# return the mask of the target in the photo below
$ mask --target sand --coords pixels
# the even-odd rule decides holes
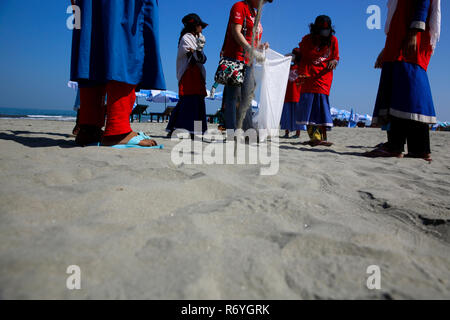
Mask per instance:
[[[450,132],[432,133],[433,163],[407,159],[367,159],[356,155],[384,141],[386,136],[380,130],[336,128],[329,136],[336,144],[332,149],[304,146],[293,140],[281,140],[279,173],[274,176],[260,176],[259,166],[215,165],[173,165],[170,155],[175,142],[165,139],[163,124],[134,124],[134,129],[148,132],[167,147],[163,150],[121,150],[93,147],[77,148],[69,135],[74,123],[66,122],[1,119],[0,128],[0,299],[415,299],[450,299]],[[67,290],[67,268],[70,264],[81,267],[81,290]],[[366,269],[372,265],[380,266],[381,273],[381,290],[368,290]]]

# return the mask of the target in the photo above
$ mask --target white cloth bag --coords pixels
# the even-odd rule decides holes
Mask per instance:
[[[286,57],[270,49],[266,50],[266,59],[263,65],[256,64],[254,69],[256,82],[260,86],[259,109],[253,119],[255,128],[259,129],[260,137],[260,141],[265,141],[267,137],[278,136],[281,117],[283,109],[291,65],[291,57]]]

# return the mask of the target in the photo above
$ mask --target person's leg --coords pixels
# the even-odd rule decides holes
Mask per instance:
[[[105,125],[105,111],[104,104],[106,92],[106,87],[102,85],[99,86],[80,88],[80,98],[79,123],[82,126],[95,126],[101,128]]]
[[[240,98],[240,88],[231,86],[225,86],[223,94],[223,105],[225,109],[224,111],[225,117],[225,126],[227,130],[236,130],[236,113],[237,104]]]
[[[86,85],[80,89],[80,108],[78,116],[78,122],[80,128],[75,140],[78,145],[85,146],[91,144],[101,142],[103,132],[101,130],[105,122],[105,110],[104,103],[106,91],[106,87],[103,85],[98,85],[90,86]]]
[[[407,134],[408,156],[413,157],[427,159],[427,160],[431,159],[431,151],[430,142],[429,125],[425,123],[418,122],[410,120],[407,120],[409,124]]]
[[[320,129],[322,136],[322,141],[326,141],[328,140],[327,135],[327,130],[328,130],[326,126],[322,126]]]
[[[311,142],[322,141],[322,135],[319,127],[318,126],[308,125],[307,128],[309,137],[310,137]]]
[[[76,117],[76,123],[74,128],[73,129],[72,134],[75,136],[77,136],[80,130],[79,119],[79,110],[77,110]]]
[[[172,112],[170,116],[168,124],[166,130],[168,133],[168,137],[171,137],[173,132],[175,131],[175,127],[177,122],[179,111],[181,107],[184,103],[184,96],[180,96],[179,100],[176,106]]]
[[[390,127],[388,133],[388,141],[385,147],[388,151],[397,154],[402,154],[404,151],[404,147],[406,142],[408,126],[408,121],[403,119],[395,118],[397,117],[392,117],[390,124]]]
[[[135,92],[135,85],[128,84],[114,81],[109,81],[106,87],[107,95],[107,118],[105,131],[102,144],[106,146],[110,146],[120,144],[125,144],[138,135],[132,131],[130,124],[130,117],[136,97]],[[144,140],[138,145],[147,146],[152,146],[156,145],[156,142],[152,140]]]
[[[242,86],[241,95],[241,102],[237,118],[237,128],[245,131],[254,128],[253,124],[253,120],[252,103],[255,95],[256,83],[253,66],[246,69],[244,82]]]

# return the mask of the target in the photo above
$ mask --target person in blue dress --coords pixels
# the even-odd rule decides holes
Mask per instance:
[[[80,130],[76,139],[77,144],[84,146],[93,143],[99,142],[107,146],[122,144],[145,146],[153,146],[157,143],[145,135],[132,132],[130,124],[130,117],[135,99],[135,91],[142,89],[154,89],[165,90],[166,86],[160,58],[159,37],[159,13],[158,0],[72,0],[72,4],[80,7],[81,17],[81,29],[74,29],[72,42],[71,81],[79,82],[81,103],[80,110]]]
[[[427,70],[440,35],[441,23],[441,15],[440,0],[388,0],[388,19],[386,25],[387,36],[385,46],[378,58],[375,67],[382,69],[380,83],[373,116],[373,123],[384,127],[387,131],[388,141],[380,147],[365,154],[365,156],[375,158],[379,157],[418,158],[432,162],[430,142],[430,125],[436,124],[436,115]],[[408,154],[404,155],[406,143],[408,147]]]

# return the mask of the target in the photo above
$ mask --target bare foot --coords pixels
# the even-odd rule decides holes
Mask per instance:
[[[130,140],[139,135],[135,132],[129,132],[131,133],[121,135],[111,136],[104,136],[101,143],[103,146],[126,145]],[[139,146],[150,147],[156,146],[158,145],[156,141],[152,139],[145,139],[139,142]]]
[[[378,148],[369,152],[362,154],[362,156],[370,158],[402,158],[404,157],[403,153],[392,152],[388,150],[384,147],[379,147],[381,148]]]
[[[405,156],[407,158],[409,158],[422,159],[428,162],[432,162],[431,154],[416,154],[410,153]]]
[[[312,147],[323,146],[329,147],[333,146],[333,143],[325,141],[317,140],[312,140],[307,143],[308,144]]]
[[[77,136],[79,134],[80,130],[80,126],[77,124],[73,129],[72,133],[74,135],[72,136]]]

